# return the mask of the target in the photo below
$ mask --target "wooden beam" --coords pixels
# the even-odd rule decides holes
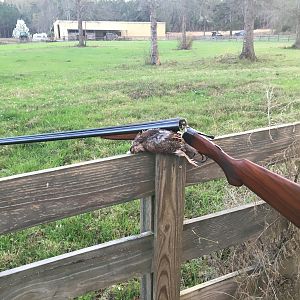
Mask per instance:
[[[184,222],[183,246],[184,260],[187,260],[199,257],[227,247],[243,243],[243,242],[257,237],[264,229],[268,225],[275,221],[280,215],[262,201],[256,204],[249,204],[200,217],[188,220]]]
[[[97,290],[125,280],[145,273],[151,269],[153,247],[152,243],[153,237],[151,233],[144,233],[139,235],[125,238],[72,252],[6,271],[0,273],[0,296],[1,300],[29,300],[52,299],[69,299],[83,294],[88,291]]]
[[[75,215],[138,198],[150,195],[154,193],[154,156],[150,155],[133,156],[127,155],[104,159],[41,171],[0,179],[0,234],[10,232],[43,223]]]
[[[238,276],[244,275],[253,271],[253,267],[249,267],[249,268],[242,270],[230,273],[225,275],[209,281],[195,286],[182,291],[181,290],[180,296],[180,300],[228,300],[237,299],[234,297],[238,287]]]
[[[154,231],[154,225],[155,203],[155,196],[151,196],[141,199],[140,219],[141,231],[141,232]],[[141,300],[153,300],[153,274],[150,270],[150,272],[143,275],[141,279],[141,289],[140,296]]]
[[[184,195],[185,185],[186,163],[185,159],[173,156],[157,155],[156,162],[156,178],[155,182],[156,190],[155,196],[156,200],[154,231],[154,259],[153,263],[154,269],[154,288],[153,286],[154,295],[153,299],[160,300],[179,300],[181,275],[180,271],[182,258],[181,253],[184,211]]]
[[[67,299],[81,295],[87,291],[95,290],[107,287],[118,282],[124,281],[138,275],[151,273],[153,269],[152,259],[153,255],[153,245],[154,235],[150,231],[136,236],[126,238],[83,249],[9,270],[0,273],[0,299],[7,300],[40,299],[40,295],[43,294],[43,299]],[[251,204],[190,220],[184,222],[182,262],[188,259],[199,257],[229,246],[237,245],[246,240],[257,238],[262,232],[265,224],[270,224],[276,220],[278,215],[266,204],[261,203],[257,205]],[[231,222],[236,225],[230,226]]]

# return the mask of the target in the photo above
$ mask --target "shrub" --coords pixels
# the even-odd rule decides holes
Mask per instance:
[[[193,37],[191,36],[187,36],[186,39],[186,43],[183,42],[183,39],[180,39],[178,42],[178,44],[177,49],[180,50],[190,50],[192,47],[193,41]]]

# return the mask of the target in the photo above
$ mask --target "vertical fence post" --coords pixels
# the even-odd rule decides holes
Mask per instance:
[[[153,233],[154,229],[154,212],[155,202],[154,204],[155,199],[154,196],[152,196],[141,199],[140,220],[141,228],[141,232],[152,231]],[[153,300],[153,273],[148,273],[143,276],[141,280],[141,300]]]
[[[155,199],[156,200],[155,207],[154,238],[154,250],[153,267],[154,271],[153,288],[154,295],[153,299],[158,300],[179,300],[180,294],[180,273],[182,245],[182,238],[184,211],[184,195],[186,175],[186,160],[175,156],[165,155],[156,155]]]

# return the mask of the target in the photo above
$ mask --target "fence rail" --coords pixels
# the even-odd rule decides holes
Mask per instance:
[[[233,272],[217,278],[204,283],[185,290],[181,292],[180,300],[222,300],[226,299],[230,300],[235,299],[230,295],[233,295],[238,288],[238,280],[237,280],[240,275],[244,275],[253,271],[254,267],[249,267],[239,271]]]
[[[227,35],[221,36],[213,36],[209,33],[206,35],[188,35],[190,34],[186,35],[194,40],[205,41],[212,41],[210,40],[219,41],[243,41],[244,37],[242,36],[231,36]],[[254,35],[254,41],[259,41],[278,42],[292,42],[296,40],[296,35],[282,35],[278,34],[280,35]],[[176,40],[181,39],[181,35],[175,35],[167,34],[166,36],[166,40]]]
[[[144,275],[143,286],[143,299],[179,299],[180,266],[182,262],[258,237],[266,224],[274,222],[279,216],[264,203],[251,204],[196,218],[183,222],[184,187],[223,176],[219,169],[212,161],[197,168],[185,167],[185,160],[177,157],[158,155],[125,155],[112,158],[104,159],[20,175],[0,179],[0,230],[2,234],[44,223],[138,198],[142,198],[142,234],[124,238],[58,256],[9,270],[0,273],[0,299],[23,299],[45,299],[67,299],[78,296],[88,291],[100,289],[136,276]],[[287,150],[300,140],[300,123],[286,125],[220,137],[216,141],[225,151],[237,158],[247,158],[260,163],[274,163],[292,155]],[[194,299],[184,292],[180,299]]]
[[[152,258],[154,254],[154,233],[147,232],[134,236],[128,237],[83,249],[9,270],[0,273],[0,294],[2,300],[21,299],[39,299],[41,293],[45,299],[61,299],[73,297],[80,295],[87,291],[100,289],[125,280],[153,271]],[[273,222],[279,216],[263,202],[255,204],[250,204],[201,217],[189,220],[184,222],[182,242],[182,262],[205,255],[227,247],[240,244],[245,241],[258,237],[261,233],[265,225]]]
[[[255,35],[254,38],[255,41],[281,42],[292,42],[296,40],[296,35],[290,34],[292,35],[286,35],[280,34],[278,35]],[[207,35],[187,35],[193,38],[193,40],[206,41],[242,41],[244,36],[230,36],[228,35],[224,36],[212,37],[208,31]],[[149,41],[151,37],[147,36],[137,36],[133,37],[123,36],[115,40],[120,41]],[[158,37],[159,40],[177,40],[181,39],[181,34],[168,34],[167,32],[165,37]],[[0,44],[11,44],[20,43],[19,39],[9,38],[0,38]],[[70,38],[66,37],[61,37],[60,41],[65,41],[74,42],[75,39]],[[87,41],[103,41],[103,38],[99,39],[91,38]],[[29,42],[34,42],[30,40]]]

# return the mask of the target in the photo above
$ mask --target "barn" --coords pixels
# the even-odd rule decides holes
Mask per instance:
[[[146,39],[150,38],[151,32],[151,22],[134,22],[112,21],[83,21],[83,28],[84,34],[88,40],[97,40],[117,38],[132,39]],[[56,20],[53,25],[53,30],[55,39],[60,40],[74,40],[78,38],[78,21],[60,20]],[[159,39],[165,39],[166,26],[165,22],[158,22],[157,27],[157,33]]]

